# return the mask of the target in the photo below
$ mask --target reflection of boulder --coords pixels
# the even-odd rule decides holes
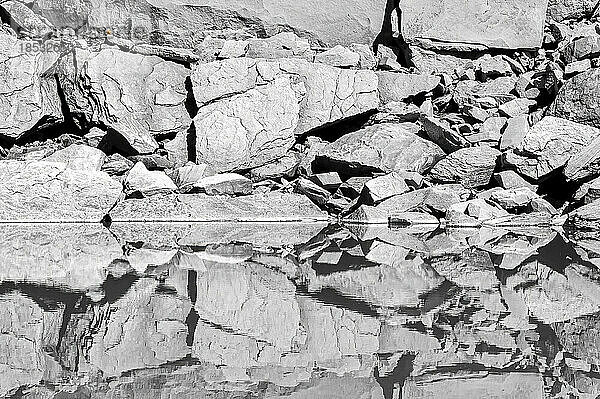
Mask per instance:
[[[555,323],[552,326],[563,348],[577,358],[585,361],[590,364],[600,365],[600,318],[598,314],[594,314],[580,318],[563,322]]]
[[[481,373],[469,378],[450,378],[427,381],[421,381],[409,378],[404,385],[402,395],[404,399],[446,398],[450,399],[477,398],[520,399],[538,399],[543,397],[543,381],[540,375],[528,373],[494,374],[487,374]]]
[[[559,273],[536,261],[532,261],[522,266],[518,273],[507,279],[507,286],[519,293],[528,308],[531,315],[546,323],[558,322],[568,320],[580,316],[597,312],[600,308],[600,285],[587,276],[589,270],[585,267],[575,263],[565,268],[563,272]]]
[[[297,332],[300,319],[300,312],[295,299],[295,287],[284,275],[272,271],[262,266],[250,263],[231,264],[207,263],[207,271],[198,274],[197,287],[197,296],[200,300],[196,302],[195,307],[200,319],[221,327],[234,333],[249,336],[280,349],[290,351]]]
[[[188,331],[185,321],[191,307],[189,300],[180,297],[156,293],[157,283],[153,280],[144,279],[136,282],[122,298],[111,304],[107,304],[94,309],[94,313],[100,316],[98,333],[94,334],[87,358],[92,369],[98,368],[107,376],[116,376],[124,371],[160,365],[166,362],[178,360],[189,354],[190,350],[186,343]]]
[[[37,385],[42,379],[51,380],[54,373],[60,373],[60,366],[45,352],[46,348],[56,347],[58,340],[58,333],[62,317],[62,311],[44,312],[33,300],[17,294],[11,294],[0,297],[0,395],[4,396],[22,386],[31,385]]]
[[[50,286],[60,286],[75,290],[83,290],[101,286],[106,277],[106,270],[113,260],[123,257],[122,249],[110,232],[100,225],[84,225],[68,224],[62,225],[47,224],[43,225],[4,225],[0,230],[0,279],[6,281],[14,281],[34,283]]]

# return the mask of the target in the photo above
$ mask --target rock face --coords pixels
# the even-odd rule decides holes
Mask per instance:
[[[518,172],[535,180],[539,180],[566,164],[572,157],[576,155],[595,138],[600,135],[600,129],[551,116],[547,116],[531,128],[514,153],[507,153],[506,162],[515,166]]]
[[[423,174],[444,157],[444,152],[437,145],[422,138],[408,131],[400,125],[388,124],[381,124],[368,127],[350,134],[346,135],[319,151],[315,161],[319,165],[326,167],[335,166],[344,170],[351,174],[360,174],[366,171],[376,171],[391,172],[403,169]]]
[[[30,131],[57,124],[63,121],[63,117],[55,79],[50,74],[44,75],[56,60],[56,56],[51,53],[34,52],[26,53],[21,50],[21,46],[32,44],[4,33],[0,32],[0,93],[0,138],[10,141],[14,141],[21,138]]]
[[[96,148],[78,144],[74,144],[66,148],[58,151],[57,151],[45,159],[45,161],[54,162],[61,162],[66,164],[71,169],[82,171],[100,171],[107,157],[104,152]]]
[[[554,102],[549,109],[549,114],[558,117],[600,128],[600,69],[593,69],[580,74],[568,80],[560,90]]]
[[[185,82],[190,73],[184,66],[156,57],[124,52],[113,48],[108,48],[95,53],[77,49],[60,60],[59,78],[69,110],[78,120],[82,126],[103,125],[113,130],[119,136],[113,139],[116,146],[122,151],[134,154],[141,153],[151,153],[159,147],[155,137],[171,135],[187,131],[191,123],[191,119],[185,105],[187,94]]]
[[[541,1],[529,0],[525,1],[503,0],[497,3],[492,7],[484,0],[465,2],[460,0],[440,1],[430,0],[424,1],[400,0],[399,6],[402,11],[402,33],[407,40],[424,39],[430,39],[445,42],[453,42],[482,45],[492,48],[516,49],[523,48],[537,48],[541,46],[547,4],[547,0]]]
[[[124,182],[124,192],[128,195],[138,193],[145,197],[160,194],[164,194],[174,192],[177,188],[174,182],[162,171],[148,171],[142,162],[138,162],[129,172]]]
[[[460,183],[467,188],[473,188],[487,185],[490,181],[496,165],[496,160],[500,156],[500,152],[487,146],[478,146],[459,150],[449,155],[436,164],[429,175],[435,180],[439,182],[450,183]]]
[[[571,226],[577,229],[590,230],[600,230],[600,200],[595,200],[595,201],[582,207],[577,209],[569,214],[569,219],[568,221]]]
[[[80,27],[83,23],[88,22],[91,28],[100,29],[111,27],[115,34],[145,40],[153,40],[173,46],[191,48],[200,43],[208,31],[232,35],[238,32],[245,34],[271,36],[280,31],[294,31],[317,43],[330,45],[371,42],[380,31],[386,2],[372,0],[367,2],[355,0],[351,2],[342,4],[332,1],[325,2],[311,1],[291,5],[285,2],[268,2],[258,3],[248,0],[232,3],[219,0],[197,0],[185,2],[137,0],[131,0],[125,3],[102,0],[91,2],[80,0],[70,0],[66,2],[59,2],[52,0],[36,0],[34,7],[38,10],[56,26]],[[152,27],[161,25],[160,31],[154,31]]]
[[[19,222],[49,221],[64,222],[68,221],[85,222],[98,222],[107,214],[109,209],[115,204],[121,193],[122,186],[103,172],[74,170],[69,168],[64,163],[43,162],[0,161],[0,219],[4,222],[12,221]]]
[[[377,92],[377,78],[373,71],[344,70],[321,64],[315,64],[299,59],[284,59],[277,61],[270,61],[245,58],[236,58],[195,66],[191,76],[194,95],[199,111],[194,120],[196,140],[196,161],[210,163],[219,173],[258,167],[281,158],[294,145],[294,136],[305,133],[310,130],[376,108],[379,102]]]
[[[142,199],[131,199],[120,202],[111,212],[110,216],[113,222],[174,221],[199,222],[234,221],[273,222],[302,221],[327,221],[327,215],[322,212],[306,197],[298,195],[273,192],[265,195],[254,195],[234,198],[224,197],[215,197],[204,195],[160,195]]]

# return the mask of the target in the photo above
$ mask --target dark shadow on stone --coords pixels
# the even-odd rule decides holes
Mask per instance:
[[[401,356],[392,372],[383,376],[380,374],[379,367],[376,366],[374,372],[374,376],[377,382],[381,387],[383,391],[383,395],[385,399],[402,398],[402,388],[405,381],[410,375],[413,370],[413,363],[416,356],[415,354],[404,354]],[[397,387],[399,391],[399,396],[394,396],[394,388]]]
[[[377,55],[379,45],[383,45],[391,49],[397,57],[397,61],[404,67],[414,67],[412,60],[412,53],[409,46],[401,35],[402,12],[399,6],[399,0],[388,0],[386,4],[384,18],[381,30],[373,44],[373,50],[375,55]],[[393,21],[393,12],[396,12],[398,16],[398,25],[396,29],[400,34],[399,38],[393,36],[394,29],[392,21]]]
[[[189,129],[188,129],[186,138],[187,142],[187,151],[188,161],[195,163],[197,163],[196,141],[197,139],[195,125],[193,121]]]
[[[187,98],[186,96],[185,106],[187,111],[189,115],[192,120],[197,114],[199,109],[196,102],[193,92],[193,87],[190,76],[185,79],[185,88],[187,92]]]
[[[377,111],[375,109],[361,114],[353,116],[334,122],[323,125],[307,132],[297,138],[297,142],[304,143],[309,136],[313,136],[318,137],[328,142],[333,142],[345,135],[356,131],[364,127],[369,120]]]

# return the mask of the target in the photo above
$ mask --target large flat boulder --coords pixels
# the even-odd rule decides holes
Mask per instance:
[[[570,120],[576,122],[600,128],[600,69],[592,69],[579,74],[565,82],[553,103],[549,109],[548,114]]]
[[[468,1],[464,0],[426,0],[422,1],[406,0],[400,0],[400,8],[402,12],[402,33],[407,40],[426,39],[443,42],[453,42],[483,45],[492,48],[512,49],[527,48],[538,48],[542,46],[543,31],[547,5],[547,0],[540,1],[536,0],[502,0],[492,4],[485,0]]]
[[[159,195],[142,199],[128,199],[118,203],[110,213],[111,221],[116,222],[298,222],[327,221],[328,217],[307,198],[301,195],[273,192],[268,194],[262,194],[239,197],[210,196],[202,194]]]
[[[336,170],[345,175],[360,175],[366,172],[381,171],[388,173],[403,170],[418,172],[422,174],[430,170],[445,154],[441,148],[434,143],[424,139],[409,131],[399,124],[377,124],[357,131],[344,136],[319,151],[315,163],[327,169]]]
[[[434,166],[430,173],[430,177],[435,181],[442,183],[460,183],[467,188],[473,188],[485,186],[489,184],[495,168],[497,160],[501,153],[497,150],[484,145],[475,147],[464,148],[454,152],[443,159]]]
[[[57,59],[57,54],[48,52],[23,52],[21,46],[31,45],[32,42],[23,41],[4,33],[0,33],[0,138],[9,141],[16,141],[31,131],[63,122],[63,117],[55,79],[49,74],[44,74]]]
[[[99,222],[117,201],[121,193],[122,187],[120,183],[109,177],[105,172],[73,170],[63,163],[39,161],[35,162],[13,161],[0,161],[0,222]]]
[[[122,151],[133,154],[154,152],[158,147],[157,138],[187,131],[192,121],[186,108],[187,91],[184,84],[190,72],[182,65],[168,61],[156,56],[148,56],[120,51],[114,48],[107,48],[95,53],[78,49],[61,59],[58,77],[70,111],[82,126],[104,125],[116,134],[110,142]]]
[[[115,2],[110,0],[96,0],[92,2],[84,0],[57,1],[53,0],[34,0],[34,7],[56,26],[78,28],[87,22],[92,30],[110,28],[114,33],[127,38],[131,37],[147,41],[154,41],[177,47],[195,48],[208,33],[227,35],[243,34],[257,36],[266,35],[271,36],[281,31],[293,31],[317,43],[331,45],[371,42],[380,31],[386,2],[382,0],[340,2],[329,0],[325,2],[316,0],[293,3],[282,1],[258,2],[247,0],[232,2],[221,0],[131,0]]]
[[[535,180],[539,180],[567,164],[571,158],[580,155],[581,150],[591,143],[594,139],[600,135],[600,129],[552,116],[546,116],[529,130],[521,142],[514,151],[506,153],[506,162],[514,166],[520,174]],[[581,169],[581,165],[575,169]]]

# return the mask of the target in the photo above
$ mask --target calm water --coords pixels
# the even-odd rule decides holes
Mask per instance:
[[[151,225],[98,226],[58,225],[34,226],[4,225],[0,234],[0,395],[15,398],[361,398],[595,398],[600,392],[600,242],[551,230],[475,230],[425,231],[376,227],[348,227],[316,225]]]

